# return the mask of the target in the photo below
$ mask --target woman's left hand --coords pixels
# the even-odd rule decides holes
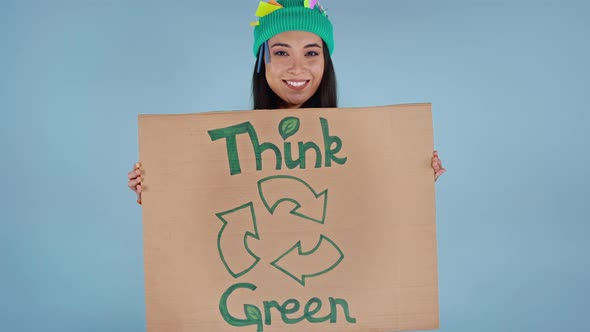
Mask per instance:
[[[435,183],[439,176],[446,172],[446,169],[442,167],[442,162],[439,158],[438,153],[437,151],[434,151],[431,164],[434,171],[435,181]]]

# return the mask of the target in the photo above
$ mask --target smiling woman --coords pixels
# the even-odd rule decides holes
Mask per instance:
[[[260,19],[250,24],[254,27],[254,38],[253,53],[256,58],[252,80],[252,93],[255,110],[266,109],[329,108],[338,108],[336,76],[331,57],[334,49],[333,28],[326,11],[317,0],[270,0],[266,2],[260,2],[255,15]],[[141,190],[142,172],[140,163],[136,163],[133,169],[128,175],[128,187],[137,193],[137,202],[141,204]],[[432,164],[435,182],[445,171],[435,150],[432,157]]]
[[[287,31],[274,36],[267,42],[261,45],[261,49],[268,47],[270,56],[264,60],[260,56],[256,61],[252,84],[253,88],[254,109],[299,108],[320,108],[337,107],[337,94],[335,73],[331,58],[326,43],[316,34],[305,31]]]

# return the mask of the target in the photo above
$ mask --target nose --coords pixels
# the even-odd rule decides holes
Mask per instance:
[[[295,75],[299,74],[304,73],[306,69],[303,57],[299,56],[291,56],[290,63],[289,62],[288,72],[291,74]]]

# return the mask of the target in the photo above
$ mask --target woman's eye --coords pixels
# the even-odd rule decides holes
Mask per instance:
[[[274,55],[279,56],[285,56],[288,54],[284,51],[278,51],[274,53]]]
[[[319,54],[318,52],[314,51],[310,51],[306,53],[306,56],[318,56]]]

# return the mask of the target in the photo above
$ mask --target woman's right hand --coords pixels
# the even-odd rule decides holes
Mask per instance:
[[[141,183],[142,179],[141,175],[141,168],[140,170],[141,165],[138,161],[134,166],[133,170],[128,173],[128,187],[137,194],[137,203],[141,205],[141,188],[142,190]]]

